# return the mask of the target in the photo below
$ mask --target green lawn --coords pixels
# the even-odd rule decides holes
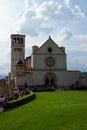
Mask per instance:
[[[0,113],[0,130],[87,130],[87,91],[59,91],[55,92],[48,92],[36,93],[36,100],[33,101],[17,108],[6,111],[7,112]]]

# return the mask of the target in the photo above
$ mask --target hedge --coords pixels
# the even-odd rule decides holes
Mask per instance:
[[[4,108],[5,108],[5,110],[17,107],[22,105],[35,99],[36,97],[36,96],[31,90],[29,94],[19,98],[15,100],[10,101],[7,103],[6,104]]]

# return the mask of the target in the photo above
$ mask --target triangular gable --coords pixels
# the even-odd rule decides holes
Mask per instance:
[[[48,54],[48,48],[52,47],[50,48],[52,48],[52,53],[50,54],[65,54],[65,52],[52,40],[49,36],[49,39],[39,48],[38,49],[35,53],[38,54],[38,53],[41,54],[41,53],[44,54]]]

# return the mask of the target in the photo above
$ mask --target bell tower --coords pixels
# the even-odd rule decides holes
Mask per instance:
[[[15,68],[16,63],[20,58],[24,63],[25,55],[25,35],[17,34],[11,34],[11,77],[14,78]]]

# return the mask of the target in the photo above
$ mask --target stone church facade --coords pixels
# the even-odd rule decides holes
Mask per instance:
[[[73,84],[75,84],[78,80],[79,82],[80,75],[80,71],[71,71],[73,70],[68,71],[67,68],[67,55],[65,51],[65,47],[60,47],[52,40],[50,36],[49,36],[48,40],[39,47],[35,45],[35,46],[32,47],[32,52],[31,56],[25,58],[25,35],[16,34],[12,34],[11,37],[11,69],[10,80],[13,80],[14,78],[15,86],[15,87],[27,84],[28,85],[32,86],[39,85],[43,85],[41,84],[47,85],[56,86],[57,89],[64,87],[67,89]]]

